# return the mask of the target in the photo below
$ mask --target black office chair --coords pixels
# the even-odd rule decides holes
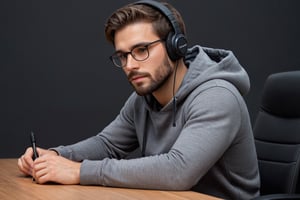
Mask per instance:
[[[264,86],[261,102],[261,106],[253,128],[261,179],[261,196],[254,199],[300,199],[299,175],[300,165],[300,71],[291,71],[272,74],[267,79]]]

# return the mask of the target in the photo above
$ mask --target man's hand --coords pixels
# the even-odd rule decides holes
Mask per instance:
[[[36,182],[42,184],[50,181],[62,184],[79,184],[80,174],[80,169],[81,163],[71,161],[58,155],[55,151],[38,148],[37,149],[39,156],[34,162],[32,158],[33,154],[33,150],[30,146],[25,152],[18,160],[18,167],[20,171],[26,175],[34,176]]]
[[[62,184],[79,184],[80,176],[80,169],[81,163],[75,162],[67,159],[63,157],[51,154],[47,154],[43,155],[43,154],[33,162],[33,167],[32,176],[35,178],[36,182],[42,184],[50,181]]]
[[[20,171],[26,175],[28,175],[32,176],[33,162],[33,158],[32,160],[33,155],[33,151],[31,147],[28,147],[25,152],[18,160],[18,167]],[[40,156],[48,154],[52,155],[56,155],[57,157],[57,153],[55,151],[42,149],[43,148],[37,148],[37,151]]]

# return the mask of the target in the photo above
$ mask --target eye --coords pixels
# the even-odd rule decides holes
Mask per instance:
[[[127,56],[127,54],[125,53],[118,53],[117,56],[117,58],[118,56],[120,60],[126,60]]]
[[[141,46],[137,47],[133,50],[134,54],[141,55],[145,53],[146,51],[147,53],[147,47],[145,46]]]

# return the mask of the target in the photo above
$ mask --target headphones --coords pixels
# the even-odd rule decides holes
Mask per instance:
[[[187,40],[183,33],[182,34],[180,29],[179,24],[176,19],[172,12],[166,6],[161,3],[157,1],[151,0],[141,0],[133,4],[142,4],[150,6],[155,9],[157,10],[166,17],[171,24],[174,31],[174,32],[171,31],[168,35],[166,41],[166,48],[169,58],[174,61],[179,59],[185,56],[187,49],[188,45],[187,44]]]

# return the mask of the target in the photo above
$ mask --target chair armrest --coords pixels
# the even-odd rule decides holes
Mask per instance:
[[[251,200],[293,200],[297,199],[299,200],[300,198],[300,194],[271,194],[267,195],[264,195],[257,197]]]

